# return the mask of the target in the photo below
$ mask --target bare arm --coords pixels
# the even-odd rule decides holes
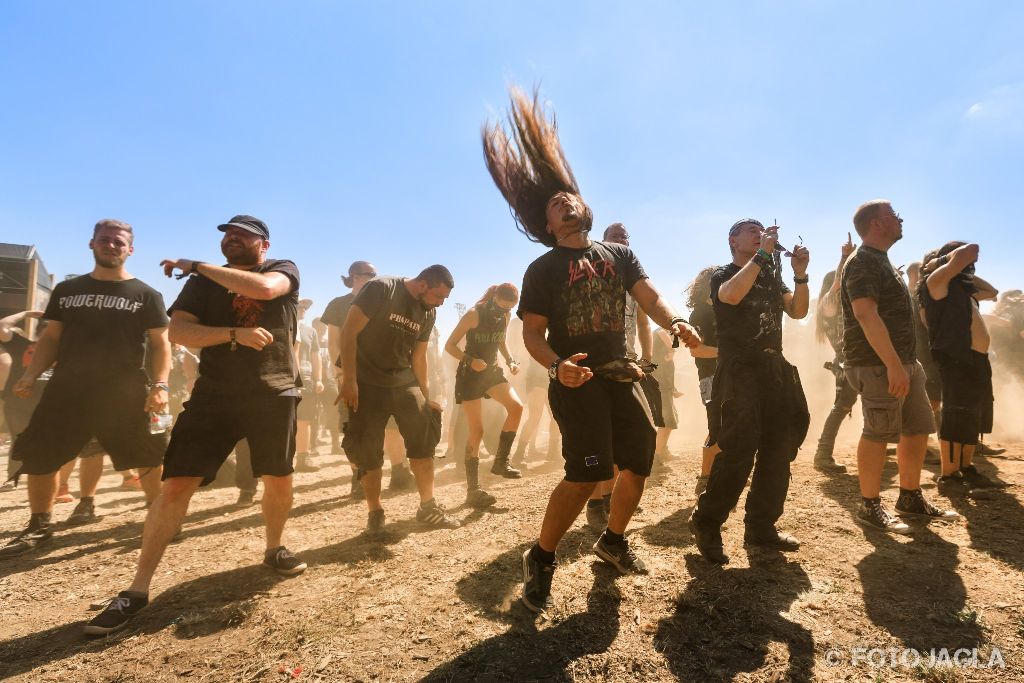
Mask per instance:
[[[926,285],[930,296],[936,301],[944,299],[948,294],[948,287],[953,278],[960,274],[965,267],[977,260],[979,248],[977,244],[966,244],[950,252],[947,261],[935,269],[928,277]],[[925,268],[929,268],[929,264],[925,264]]]
[[[783,295],[783,304],[785,312],[793,319],[803,319],[807,315],[809,308],[809,283],[795,284],[793,293]],[[790,264],[795,277],[805,279],[807,267],[809,263],[809,252],[806,247],[801,245],[793,248]]]
[[[230,328],[224,327],[213,327],[200,324],[198,317],[191,313],[176,309],[172,314],[168,329],[170,341],[192,348],[204,348],[230,342]]]
[[[700,343],[700,337],[693,328],[676,315],[667,302],[650,283],[648,279],[641,279],[634,284],[630,292],[638,304],[641,311],[652,319],[662,328],[667,330],[679,338],[688,348]],[[648,344],[653,345],[652,339],[648,335]],[[650,345],[646,351],[650,354]],[[638,312],[638,327],[640,315]]]
[[[974,286],[977,290],[974,297],[977,301],[990,300],[996,300],[998,296],[999,292],[996,288],[986,281],[975,274],[972,281]]]
[[[733,306],[738,305],[746,296],[752,288],[761,270],[760,266],[752,260],[746,263],[735,275],[720,286],[717,295],[720,302]]]
[[[471,309],[460,319],[456,327],[449,336],[445,343],[444,350],[449,354],[461,362],[467,359],[465,352],[458,345],[470,330],[476,328],[479,322],[479,315],[475,309]]]
[[[27,310],[0,319],[0,342],[8,342],[12,339],[18,324],[22,322],[27,318],[40,318],[44,314],[41,311]],[[25,336],[26,333],[21,336]]]
[[[637,337],[640,348],[640,357],[651,361],[653,353],[653,335],[649,318],[643,311],[639,311],[636,318],[637,332]]]
[[[223,267],[205,263],[198,263],[197,272],[231,291],[256,300],[271,300],[289,293],[293,288],[293,283],[287,276],[279,272],[256,273],[240,269]],[[174,268],[178,268],[183,272],[190,272],[194,261],[186,259],[161,261],[165,273],[169,278]]]
[[[167,383],[171,367],[171,349],[167,326],[148,330],[150,369],[152,374],[150,379],[154,384],[158,383],[163,384]],[[168,392],[160,387],[152,386],[148,393],[144,408],[145,410],[160,412],[167,408]]]
[[[872,348],[882,361],[887,370],[889,385],[889,393],[897,398],[908,396],[910,379],[892,343],[891,338],[885,325],[878,312],[877,302],[868,296],[855,299],[851,302],[854,315],[864,332],[866,338]]]
[[[352,305],[341,331],[341,354],[344,383],[355,385],[357,381],[356,353],[358,336],[368,323],[369,319],[358,305]]]
[[[718,351],[717,347],[709,346],[702,343],[698,346],[690,349],[690,354],[695,358],[718,358]]]
[[[411,360],[412,369],[425,399],[429,402],[431,401],[428,384],[428,368],[427,349],[429,342],[428,341],[417,342],[413,349]]]

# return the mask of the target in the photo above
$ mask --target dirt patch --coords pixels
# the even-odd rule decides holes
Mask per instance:
[[[500,503],[488,512],[455,509],[465,526],[457,530],[425,530],[413,520],[417,498],[411,493],[387,496],[388,532],[380,543],[361,539],[366,508],[347,499],[348,475],[338,456],[320,455],[318,473],[297,475],[295,505],[285,542],[311,565],[301,577],[284,580],[260,567],[263,543],[259,507],[236,510],[234,489],[207,490],[195,497],[182,541],[171,545],[154,581],[153,603],[124,632],[101,640],[84,639],[79,630],[91,607],[127,585],[133,572],[144,513],[140,494],[119,491],[117,475],[105,475],[97,501],[104,518],[93,525],[65,530],[45,553],[0,563],[0,678],[30,681],[540,680],[941,681],[1024,681],[1024,505],[1024,445],[1015,443],[1006,458],[982,460],[979,468],[1011,485],[985,501],[946,501],[928,484],[926,494],[963,514],[961,521],[918,528],[908,539],[865,532],[851,520],[858,494],[855,476],[824,477],[809,466],[807,447],[796,464],[782,526],[805,543],[795,554],[746,552],[742,546],[742,500],[724,532],[732,564],[719,569],[698,557],[686,526],[700,452],[689,447],[653,476],[630,535],[652,571],[648,577],[618,577],[589,552],[596,535],[579,524],[561,545],[551,613],[535,618],[518,604],[521,553],[534,539],[549,492],[561,475],[558,463],[533,462],[525,480],[485,482]],[[27,513],[23,490],[0,495],[0,543],[25,524]],[[978,666],[928,666],[931,650],[978,649]],[[439,474],[438,500],[454,508],[465,496],[451,464]],[[895,497],[895,467],[889,466],[884,497],[891,506]],[[996,648],[1006,668],[986,668]],[[852,450],[844,447],[837,457],[852,467]],[[71,509],[62,504],[54,515],[59,522]],[[916,648],[920,663],[902,651]]]

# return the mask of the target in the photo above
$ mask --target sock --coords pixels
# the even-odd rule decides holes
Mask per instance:
[[[605,541],[610,544],[616,545],[620,545],[625,542],[624,535],[615,533],[610,530],[606,528],[603,534]]]
[[[38,513],[31,513],[30,526],[36,528],[48,526],[50,524],[51,516],[51,512],[42,512]]]
[[[87,503],[92,504],[94,500],[94,496],[84,496],[80,497],[80,502],[83,503]]]
[[[531,550],[531,555],[533,559],[544,564],[550,565],[555,563],[555,553],[546,551],[541,548],[539,544],[535,544]]]
[[[603,507],[604,503],[603,499],[590,499],[587,504],[588,508],[594,508]]]

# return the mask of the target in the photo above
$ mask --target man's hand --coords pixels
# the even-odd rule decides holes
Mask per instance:
[[[852,240],[852,236],[850,232],[848,232],[848,241],[841,246],[841,255],[843,259],[847,258],[855,251],[856,247]]]
[[[35,382],[36,378],[31,378],[26,375],[22,375],[22,377],[13,385],[12,390],[15,395],[21,398],[30,398],[32,389]]]
[[[166,410],[168,402],[168,395],[167,391],[160,387],[152,387],[149,391],[146,400],[144,410],[148,412],[155,412],[160,413]]]
[[[795,277],[805,277],[809,261],[809,250],[801,244],[793,247],[791,264]]]
[[[247,347],[252,348],[258,351],[262,349],[273,341],[273,337],[271,333],[262,327],[254,328],[236,328],[236,337],[237,343]]]
[[[672,327],[670,331],[675,337],[679,338],[682,343],[688,348],[692,349],[698,347],[702,342],[700,336],[692,326],[682,321],[677,321]]]
[[[192,268],[193,260],[185,259],[179,259],[175,260],[169,259],[164,259],[160,264],[163,268],[165,276],[169,278],[172,276],[174,269],[178,269],[184,274],[189,274]]]
[[[315,392],[316,394],[320,394],[324,392],[325,388],[323,382],[318,380],[315,384]]]
[[[572,388],[578,387],[590,380],[593,376],[593,371],[589,368],[577,365],[578,361],[586,358],[588,354],[584,353],[577,353],[562,361],[557,368],[557,373],[558,381],[565,386]]]
[[[508,367],[511,375],[515,376],[519,373],[520,367],[518,363],[513,361],[508,364]]]
[[[483,360],[478,358],[473,358],[470,363],[470,367],[473,371],[477,372],[481,372],[487,368],[488,364]]]
[[[765,228],[761,235],[761,240],[760,248],[770,254],[772,254],[776,248],[776,245],[778,237],[778,226],[772,226]]]
[[[358,387],[356,383],[351,381],[344,381],[340,387],[338,398],[335,403],[342,403],[354,411],[358,411]]]
[[[888,393],[892,396],[898,398],[906,398],[909,394],[910,378],[905,368],[901,365],[895,365],[887,369],[888,385]]]

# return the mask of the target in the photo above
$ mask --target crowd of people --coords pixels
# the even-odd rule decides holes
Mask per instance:
[[[456,285],[449,268],[432,264],[411,278],[382,276],[370,261],[354,261],[342,279],[350,292],[329,302],[320,316],[306,323],[314,302],[300,298],[300,272],[294,261],[269,257],[270,229],[254,216],[239,215],[218,226],[225,266],[187,259],[163,260],[163,273],[185,281],[169,308],[158,292],[126,271],[135,236],[132,225],[111,219],[97,222],[92,233],[93,270],[57,284],[45,311],[26,311],[0,320],[4,418],[12,441],[4,491],[28,490],[28,525],[0,550],[0,560],[32,553],[52,543],[54,505],[67,497],[70,472],[79,461],[80,499],[66,522],[81,525],[96,519],[93,500],[106,454],[128,487],[144,490],[148,508],[134,579],[84,629],[95,636],[118,630],[148,604],[151,581],[167,546],[178,536],[194,493],[217,478],[233,452],[239,506],[253,505],[259,483],[266,538],[263,564],[284,576],[300,575],[307,565],[283,543],[295,472],[317,471],[312,455],[321,434],[352,471],[350,496],[366,502],[368,540],[387,528],[382,494],[385,457],[390,463],[390,489],[416,489],[420,524],[454,528],[460,523],[434,494],[435,458],[451,455],[465,479],[465,506],[487,509],[498,500],[480,484],[481,450],[491,455],[490,474],[519,480],[546,413],[550,416],[548,456],[564,460],[564,476],[552,491],[534,543],[522,554],[523,606],[537,613],[549,607],[558,544],[584,510],[586,523],[599,533],[592,551],[623,574],[648,572],[626,535],[654,465],[668,454],[669,437],[678,426],[676,372],[680,345],[693,357],[707,424],[689,527],[700,555],[716,564],[729,562],[720,531],[747,486],[744,543],[786,551],[800,547],[799,539],[781,529],[792,463],[807,436],[811,416],[799,374],[783,350],[783,319],[804,319],[811,311],[809,251],[804,245],[781,246],[777,226],[747,217],[722,230],[723,265],[705,267],[686,290],[686,318],[656,289],[630,245],[629,230],[617,221],[592,240],[593,217],[561,148],[555,126],[536,99],[515,90],[508,123],[487,126],[483,138],[486,166],[525,236],[548,249],[525,269],[521,288],[508,281],[487,288],[442,343],[435,316]],[[855,458],[861,497],[856,520],[873,531],[911,534],[905,519],[951,520],[958,514],[925,497],[920,487],[931,434],[938,432],[939,495],[977,497],[998,484],[974,467],[993,422],[992,357],[1020,380],[1024,361],[1024,298],[1019,290],[1000,293],[975,272],[979,245],[952,241],[928,252],[904,274],[892,265],[887,252],[903,235],[903,220],[886,199],[859,206],[841,252],[838,266],[823,278],[813,314],[817,338],[834,352],[835,399],[817,443],[812,463],[827,476],[846,472],[833,455],[839,429],[859,399],[865,417]],[[894,443],[900,484],[892,509],[882,501],[882,469]],[[980,314],[979,301],[998,300],[990,316]]]

